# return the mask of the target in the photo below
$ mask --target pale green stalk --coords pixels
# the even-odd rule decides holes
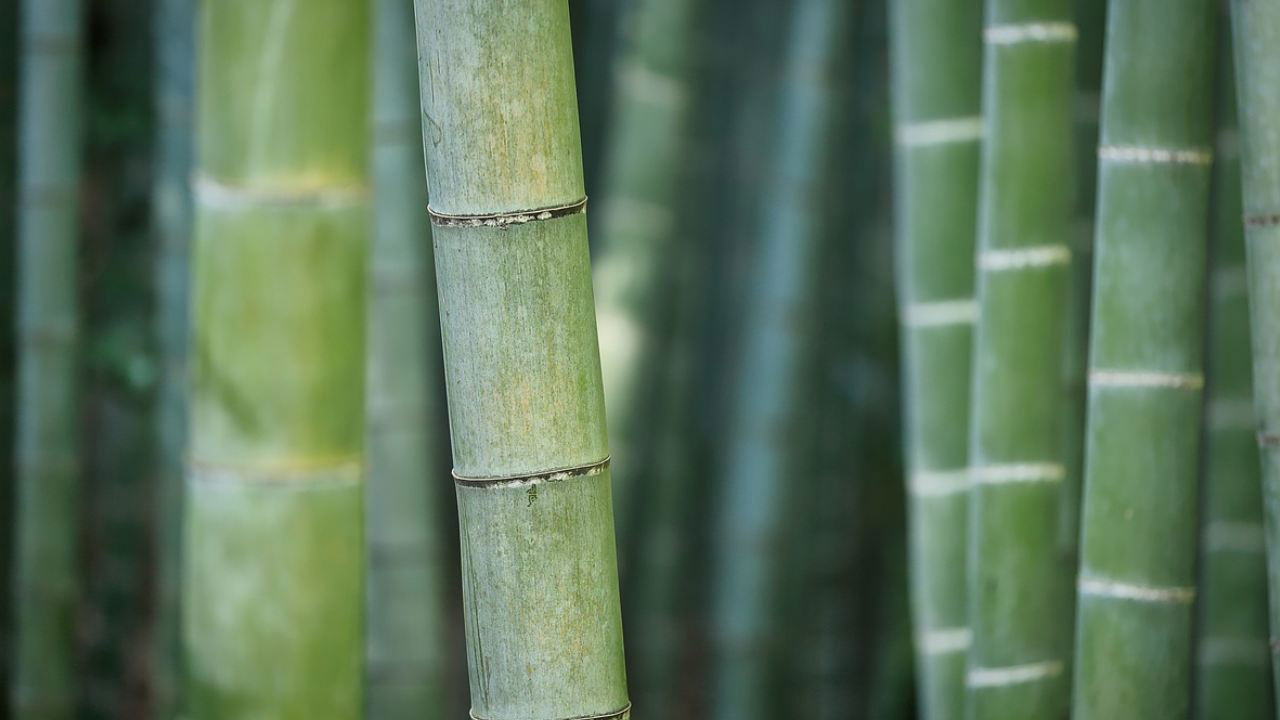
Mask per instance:
[[[77,547],[78,463],[78,357],[77,260],[81,150],[80,126],[83,12],[80,0],[26,0],[20,8],[18,183],[17,370],[15,466],[16,502],[13,671],[9,708],[18,720],[72,718],[77,697],[76,662],[78,579]]]
[[[416,0],[422,108],[461,540],[463,585],[473,717],[488,720],[622,719],[630,716],[624,666],[607,438],[588,253],[581,153],[566,0],[508,3],[495,0]]]
[[[189,673],[188,712],[193,719],[268,718],[283,720],[335,720],[359,717],[362,707],[363,477],[366,245],[371,223],[368,207],[370,34],[368,4],[343,0],[223,0],[201,3],[198,26],[198,110],[190,456],[185,519],[183,621]]]

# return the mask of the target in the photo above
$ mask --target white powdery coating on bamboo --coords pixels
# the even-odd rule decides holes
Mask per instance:
[[[912,474],[909,485],[913,496],[922,498],[939,497],[946,497],[965,492],[969,489],[969,472],[967,468],[953,470],[918,471]]]
[[[1195,587],[1158,586],[1130,583],[1095,577],[1080,577],[1079,590],[1082,595],[1149,603],[1188,604],[1194,600],[1196,592]]]
[[[1265,551],[1265,529],[1261,523],[1222,521],[1214,521],[1207,524],[1203,532],[1203,542],[1207,552],[1216,552],[1261,553]]]
[[[201,207],[223,210],[244,210],[271,207],[304,206],[321,210],[344,209],[366,204],[369,198],[368,188],[360,185],[352,185],[290,189],[270,189],[234,186],[221,183],[207,176],[196,176],[192,181],[196,201]]]
[[[974,324],[978,316],[978,303],[972,298],[959,299],[931,302],[921,302],[908,304],[904,309],[902,320],[903,324],[911,328],[939,327],[970,324]]]
[[[1065,245],[1047,245],[1018,248],[985,250],[980,253],[978,259],[978,266],[981,271],[999,272],[1041,268],[1069,264],[1071,259],[1071,250]]]
[[[976,485],[994,485],[1044,483],[1054,483],[1062,481],[1065,477],[1065,466],[1058,463],[1016,463],[1014,464],[995,464],[973,467],[970,471],[970,481]]]
[[[954,628],[942,628],[929,631],[917,639],[920,652],[926,655],[942,655],[966,651],[971,642],[972,634],[968,627],[958,627]]]
[[[1077,41],[1078,33],[1075,23],[1060,21],[1058,22],[1040,22],[989,26],[985,29],[984,36],[987,43],[995,45],[1012,45],[1026,43],[1069,43]]]
[[[1063,674],[1065,665],[1059,659],[999,668],[986,668],[976,667],[969,670],[966,684],[971,688],[984,688],[999,687],[1020,684],[1055,678]]]
[[[678,80],[670,76],[660,74],[641,64],[631,62],[620,65],[617,72],[617,80],[624,90],[633,98],[656,105],[671,107],[678,107],[684,104],[688,95],[686,87]]]
[[[1252,667],[1261,667],[1269,665],[1270,661],[1268,642],[1265,637],[1242,637],[1219,636],[1203,638],[1197,654],[1197,660],[1200,665],[1226,665]]]
[[[1257,423],[1252,400],[1246,399],[1217,398],[1210,402],[1207,412],[1208,425],[1211,430],[1250,430],[1255,428]]]
[[[970,116],[917,122],[900,125],[897,129],[895,135],[898,144],[908,147],[930,146],[942,144],[976,142],[982,139],[985,133],[983,118],[979,116]]]
[[[1211,150],[1200,148],[1172,148],[1137,146],[1107,145],[1098,147],[1098,158],[1103,161],[1130,164],[1171,164],[1207,166],[1212,163],[1213,155]]]
[[[1177,389],[1198,391],[1204,387],[1204,376],[1198,373],[1177,373],[1158,371],[1100,369],[1091,371],[1089,377],[1091,387],[1132,389],[1147,388],[1158,388]]]

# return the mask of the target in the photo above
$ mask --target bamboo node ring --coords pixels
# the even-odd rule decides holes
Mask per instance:
[[[525,487],[549,483],[556,483],[575,478],[595,476],[604,473],[609,467],[612,458],[607,456],[601,460],[581,465],[523,474],[488,477],[472,477],[461,475],[454,470],[453,477],[456,485],[474,488],[500,488]]]
[[[577,716],[560,719],[563,720],[629,720],[632,706],[629,701],[624,707],[618,710],[602,714],[597,714]],[[473,720],[492,720],[479,715],[477,715],[474,710],[469,712],[469,717]]]
[[[449,227],[489,227],[504,228],[539,221],[545,221],[577,214],[585,212],[588,198],[584,197],[570,204],[516,211],[482,214],[450,214],[437,212],[429,206],[427,210],[433,225]]]

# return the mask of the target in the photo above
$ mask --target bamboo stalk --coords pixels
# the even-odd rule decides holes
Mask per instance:
[[[152,189],[152,220],[156,246],[154,277],[156,298],[155,331],[159,357],[158,404],[154,420],[157,443],[157,474],[154,507],[155,596],[150,655],[153,704],[157,718],[174,718],[180,714],[181,651],[180,586],[183,458],[185,454],[187,411],[186,398],[189,303],[188,297],[191,200],[188,183],[192,165],[192,112],[195,10],[191,0],[160,0],[153,30],[158,63],[155,82],[156,174]]]
[[[187,491],[183,609],[191,717],[347,718],[360,716],[362,701],[362,548],[363,384],[366,268],[369,64],[368,6],[343,0],[238,0],[202,3],[199,16],[198,117],[194,283],[191,458]]]
[[[1098,186],[1097,254],[1091,337],[1086,470],[1079,580],[1074,705],[1076,718],[1187,717],[1190,711],[1192,604],[1195,595],[1196,483],[1202,378],[1203,301],[1211,151],[1214,6],[1208,0],[1136,0],[1111,4],[1108,22]]]
[[[76,604],[78,598],[77,537],[78,415],[77,388],[78,346],[77,267],[80,143],[82,5],[78,0],[29,0],[21,4],[19,109],[18,345],[17,436],[15,446],[17,492],[15,562],[15,639],[11,707],[15,718],[71,718],[75,705]]]
[[[1280,317],[1275,313],[1280,304],[1280,285],[1275,278],[1280,266],[1280,148],[1280,139],[1275,130],[1275,119],[1280,116],[1280,95],[1274,91],[1280,81],[1280,4],[1255,0],[1233,0],[1231,6],[1241,149],[1243,212],[1247,257],[1253,355],[1253,388],[1263,484],[1262,489],[1267,549],[1270,627],[1273,638],[1280,629]],[[1280,662],[1276,661],[1277,645],[1272,641],[1273,692],[1280,696]]]
[[[444,480],[438,390],[442,386],[434,281],[419,115],[416,56],[412,0],[379,0],[375,3],[373,133],[372,163],[374,215],[370,270],[366,440],[368,457],[367,514],[366,715],[373,719],[444,717],[445,671],[443,593],[436,483]]]
[[[973,324],[976,319],[973,257],[976,233],[978,164],[981,135],[982,0],[900,0],[890,9],[896,137],[898,299],[904,362],[903,391],[905,399],[912,607],[920,706],[923,718],[959,718],[964,712],[964,670],[970,634],[966,608],[965,569],[970,362]]]
[[[983,148],[977,265],[978,319],[974,343],[970,460],[969,608],[971,635],[968,676],[968,718],[1060,717],[1067,708],[1066,665],[1070,626],[1069,570],[1057,551],[1065,469],[1063,430],[1066,408],[1062,388],[1067,332],[1068,273],[1073,199],[1071,184],[1075,30],[1068,0],[989,0],[986,13],[983,112],[986,137]]]
[[[1208,371],[1199,556],[1199,597],[1196,626],[1195,716],[1209,720],[1274,718],[1267,627],[1265,549],[1259,460],[1255,445],[1246,266],[1242,215],[1239,147],[1229,42],[1220,52],[1218,125],[1214,171],[1210,253],[1208,336],[1206,365]]]
[[[473,717],[497,720],[536,718],[626,718],[631,715],[626,688],[604,409],[588,255],[581,155],[567,3],[562,0],[514,5],[493,0],[416,0],[424,142],[426,149],[461,538],[463,583]]]
[[[807,422],[803,388],[816,325],[813,321],[821,232],[820,198],[828,139],[835,129],[830,92],[842,42],[848,39],[852,14],[850,5],[836,0],[806,0],[794,5],[786,50],[778,140],[772,175],[778,179],[761,218],[762,228],[739,353],[738,404],[725,450],[724,481],[718,504],[720,517],[713,557],[715,572],[712,624],[715,664],[712,676],[713,717],[737,720],[772,717],[776,709],[770,705],[770,676],[784,629],[776,621],[782,598],[779,586],[786,560],[785,525],[791,507],[786,488],[803,460]]]

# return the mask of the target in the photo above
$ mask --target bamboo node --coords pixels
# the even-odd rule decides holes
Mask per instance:
[[[1199,373],[1180,373],[1157,371],[1100,369],[1091,371],[1089,377],[1091,387],[1106,388],[1160,388],[1198,391],[1204,388],[1204,376]]]
[[[955,470],[919,471],[912,473],[909,484],[910,492],[917,497],[944,497],[966,492],[969,488],[969,468],[963,468]]]
[[[1189,604],[1194,600],[1197,590],[1193,587],[1167,586],[1156,586],[1121,582],[1102,578],[1081,576],[1078,587],[1081,595],[1140,602],[1178,604]]]
[[[920,652],[926,655],[938,655],[951,654],[964,651],[970,646],[972,635],[970,628],[966,627],[958,627],[954,628],[943,628],[925,632],[917,639]]]
[[[929,146],[941,144],[975,142],[981,140],[986,132],[982,116],[965,116],[901,124],[896,130],[895,137],[897,144],[907,147]]]
[[[630,718],[632,705],[629,701],[624,707],[618,710],[601,714],[580,715],[561,719],[562,720],[627,720]],[[470,720],[493,720],[476,714],[474,710],[469,712]]]
[[[1063,674],[1065,665],[1059,660],[1045,661],[1007,667],[993,668],[974,667],[970,669],[967,679],[967,686],[976,689],[998,687],[1033,682],[1055,678]]]
[[[959,299],[928,302],[909,303],[903,309],[901,321],[903,325],[914,328],[937,327],[974,324],[978,317],[978,304],[974,298]]]
[[[226,184],[206,175],[195,175],[192,180],[195,199],[204,207],[225,210],[242,210],[269,207],[296,207],[301,206],[320,209],[344,209],[365,204],[368,199],[368,188],[362,185],[340,185],[285,187],[262,187]]]
[[[584,197],[578,201],[565,205],[517,211],[485,214],[450,214],[440,213],[428,207],[428,213],[433,224],[439,226],[466,227],[487,227],[506,228],[513,225],[519,225],[537,221],[544,221],[582,213],[586,210],[587,198]]]
[[[1244,216],[1244,221],[1247,226],[1252,227],[1270,227],[1280,225],[1280,213],[1264,213]]]
[[[1074,43],[1078,37],[1077,27],[1073,22],[1058,21],[1054,22],[1038,22],[987,26],[984,32],[984,37],[987,43],[993,45],[1011,45],[1027,43]]]
[[[1103,145],[1098,147],[1098,158],[1103,161],[1131,164],[1165,164],[1207,166],[1212,164],[1213,154],[1211,150],[1206,148],[1173,148],[1115,145]]]
[[[1065,478],[1066,471],[1064,465],[1057,463],[1015,463],[1013,464],[993,464],[973,467],[970,472],[972,482],[977,485],[992,485],[1034,483],[1057,483]]]
[[[978,266],[980,270],[995,272],[1014,271],[1028,269],[1036,269],[1069,264],[1071,259],[1071,251],[1065,244],[983,250],[978,256]]]
[[[575,478],[597,476],[608,470],[612,458],[607,456],[602,460],[582,465],[523,474],[491,477],[472,477],[461,475],[454,470],[453,477],[456,485],[474,488],[501,488],[528,487],[551,483],[556,483]]]

